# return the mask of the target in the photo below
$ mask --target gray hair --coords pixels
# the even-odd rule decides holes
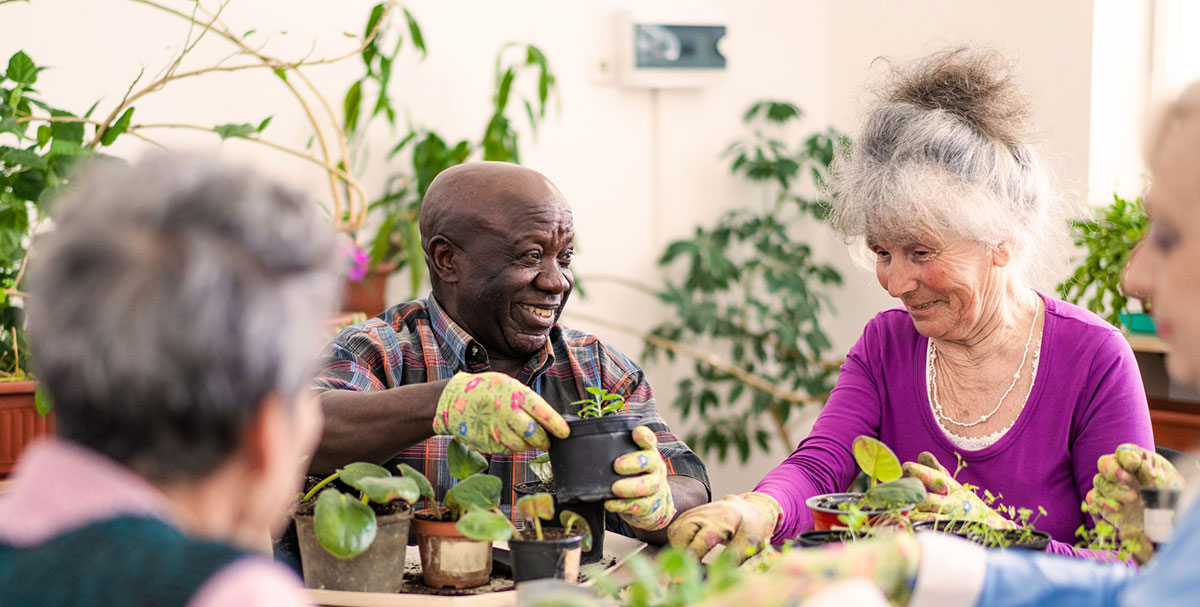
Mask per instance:
[[[323,327],[337,299],[339,275],[332,232],[313,201],[252,173],[198,158],[156,155],[130,167],[116,161],[92,162],[55,206],[55,228],[35,243],[31,260],[28,326],[37,374],[54,400],[60,435],[101,452],[155,482],[202,478],[232,456],[266,398],[275,394],[290,407],[308,383],[322,339]]]
[[[1007,63],[995,52],[956,49],[937,53],[907,68],[894,68],[879,100],[870,109],[860,133],[848,150],[843,150],[830,169],[831,225],[850,240],[870,241],[884,237],[917,240],[928,233],[953,234],[992,246],[1007,245],[1013,253],[1014,277],[1027,281],[1031,266],[1046,261],[1027,254],[1032,242],[1047,243],[1061,224],[1052,208],[1054,199],[1048,171],[1032,143],[1029,104],[1013,82]]]
[[[1148,121],[1148,126],[1143,144],[1143,154],[1148,163],[1152,161],[1154,156],[1158,151],[1167,133],[1173,129],[1177,128],[1188,118],[1200,113],[1200,80],[1190,83],[1174,98],[1154,110]]]

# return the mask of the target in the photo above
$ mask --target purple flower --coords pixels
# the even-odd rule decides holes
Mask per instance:
[[[347,259],[349,263],[347,271],[347,280],[354,282],[360,281],[365,277],[369,263],[369,257],[366,251],[356,245],[350,244],[342,247],[341,252]]]

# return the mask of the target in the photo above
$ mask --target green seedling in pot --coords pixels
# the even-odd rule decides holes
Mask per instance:
[[[535,539],[539,541],[545,540],[541,524],[541,520],[551,520],[554,515],[554,509],[553,496],[547,493],[537,493],[523,496],[517,500],[516,506],[523,519],[528,523],[527,528],[531,526],[535,532],[533,538],[525,537],[522,539]],[[590,529],[583,517],[570,510],[563,510],[558,517],[566,535],[580,534],[583,538],[582,543],[582,550],[586,552],[591,549],[592,538]]]
[[[868,436],[862,435],[855,438],[852,444],[852,448],[855,459],[861,469],[870,479],[868,488],[859,506],[871,509],[889,509],[922,502],[926,496],[926,491],[920,480],[913,478],[902,478],[902,468],[899,460],[892,450],[880,441]]]
[[[584,399],[572,402],[571,404],[582,406],[578,413],[579,418],[600,417],[611,414],[619,414],[626,410],[625,400],[622,395],[610,393],[602,388],[586,387],[585,391],[593,396],[588,399]]]
[[[314,527],[318,541],[326,551],[339,558],[346,559],[359,555],[370,547],[378,530],[375,512],[369,503],[386,504],[398,499],[411,504],[421,497],[433,501],[434,495],[430,483],[422,474],[409,466],[401,464],[400,469],[402,476],[396,477],[383,467],[371,463],[356,462],[339,469],[316,485],[302,497],[302,501],[308,501],[317,496],[314,517]],[[338,479],[359,492],[359,497],[348,495],[327,485]]]

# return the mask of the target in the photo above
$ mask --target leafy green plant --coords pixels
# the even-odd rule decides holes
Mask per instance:
[[[557,80],[544,53],[534,44],[507,43],[497,51],[489,115],[479,139],[450,140],[432,129],[410,119],[404,133],[387,154],[389,161],[407,153],[407,167],[386,177],[383,190],[368,206],[380,223],[368,241],[370,261],[375,267],[386,267],[393,271],[408,268],[411,291],[415,296],[426,279],[417,220],[424,195],[433,179],[442,171],[473,158],[520,163],[520,139],[512,115],[514,111],[523,111],[534,134],[546,116],[550,100],[557,90]],[[392,127],[397,126],[398,116],[389,92],[393,66],[403,48],[400,28],[387,27],[389,1],[374,6],[364,28],[364,32],[381,31],[384,35],[371,37],[360,53],[365,69],[365,73],[348,87],[343,98],[344,128],[352,141],[360,143],[372,119],[379,117]],[[412,48],[420,52],[423,60],[428,51],[419,23],[407,9],[403,9],[404,25]],[[356,155],[365,155],[364,146],[356,145]],[[528,87],[521,86],[527,79],[532,81]]]
[[[548,493],[536,493],[523,496],[517,500],[515,505],[526,524],[526,532],[521,534],[521,539],[543,541],[544,537],[541,520],[552,520],[554,516],[554,503],[553,496]],[[569,510],[564,510],[559,513],[565,536],[582,535],[582,550],[587,551],[591,549],[592,538],[590,528],[581,515]],[[533,530],[532,537],[528,532],[529,528]]]
[[[1141,197],[1129,202],[1114,193],[1112,205],[1096,211],[1092,219],[1071,221],[1070,225],[1075,232],[1074,244],[1087,248],[1087,252],[1070,277],[1056,287],[1058,294],[1066,300],[1077,304],[1083,302],[1086,307],[1115,326],[1120,325],[1120,315],[1128,313],[1128,299],[1120,288],[1120,277],[1135,245],[1146,232],[1147,218]]]
[[[766,196],[760,208],[740,208],[723,214],[712,227],[697,227],[691,237],[670,242],[659,261],[670,275],[657,297],[671,309],[671,320],[654,327],[646,339],[646,356],[653,359],[662,351],[671,359],[680,351],[694,358],[694,376],[680,380],[674,404],[686,419],[695,419],[701,426],[685,439],[702,454],[714,454],[723,462],[732,446],[742,461],[748,460],[754,444],[767,451],[774,440],[790,449],[794,445],[786,424],[800,407],[823,404],[831,389],[837,366],[821,359],[832,346],[821,326],[820,314],[831,307],[828,288],[841,284],[841,276],[832,266],[815,260],[811,247],[799,237],[805,220],[823,220],[827,208],[821,199],[803,192],[820,190],[836,147],[849,144],[845,137],[831,129],[812,134],[794,148],[783,141],[781,131],[803,116],[797,105],[779,101],[759,101],[742,116],[753,136],[733,143],[725,151],[732,173],[762,186]],[[694,352],[686,343],[704,344],[702,351]],[[731,363],[711,351],[726,355]]]
[[[688,607],[732,589],[744,579],[745,574],[732,553],[724,551],[706,565],[702,564],[693,554],[670,547],[660,550],[653,560],[641,554],[633,555],[626,564],[632,576],[626,583],[613,575],[603,574],[593,577],[595,589],[619,601],[624,607]]]
[[[410,504],[422,497],[432,502],[434,495],[431,484],[422,474],[406,464],[399,465],[402,476],[396,477],[383,467],[371,463],[356,462],[339,469],[317,484],[302,497],[300,501],[308,501],[317,495],[314,517],[314,527],[318,541],[327,552],[341,559],[352,558],[367,550],[373,542],[378,530],[375,512],[369,504],[386,504],[398,499]],[[349,496],[328,485],[338,479],[361,493],[358,497]]]
[[[529,462],[530,469],[539,480],[545,485],[553,482],[553,473],[549,453],[543,452]]]
[[[593,396],[589,399],[583,399],[572,402],[573,405],[582,405],[577,416],[581,418],[601,417],[605,415],[622,413],[627,409],[624,397],[618,394],[613,394],[602,388],[586,387],[585,390]]]
[[[1081,510],[1092,518],[1094,524],[1091,529],[1082,524],[1075,530],[1075,536],[1080,539],[1075,546],[1093,550],[1112,552],[1116,554],[1119,559],[1128,561],[1145,548],[1143,537],[1122,537],[1118,529],[1104,519],[1098,508],[1090,505],[1085,501],[1081,503]]]
[[[925,499],[924,485],[916,478],[901,478],[902,474],[901,464],[894,452],[878,439],[861,434],[852,442],[852,451],[856,461],[863,472],[869,479],[869,486],[859,506],[874,509],[894,509],[918,503]]]

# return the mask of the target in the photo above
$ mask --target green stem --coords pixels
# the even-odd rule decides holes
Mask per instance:
[[[535,516],[533,520],[537,540],[541,541],[544,539],[539,517]]]
[[[324,479],[310,490],[302,497],[301,501],[308,501],[321,489],[338,478],[339,474],[336,472]]]

